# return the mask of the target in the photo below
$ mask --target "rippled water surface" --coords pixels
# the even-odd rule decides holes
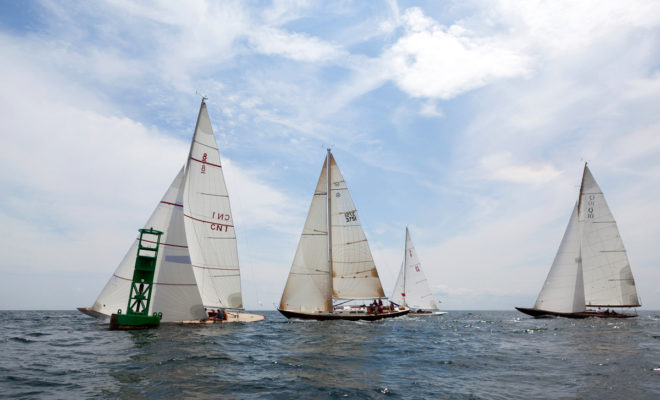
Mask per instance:
[[[660,399],[660,312],[642,311],[639,318],[628,320],[604,320],[532,319],[515,311],[453,312],[439,317],[407,317],[379,322],[316,322],[288,321],[275,312],[265,312],[267,320],[259,323],[204,326],[163,326],[154,330],[134,332],[107,331],[107,326],[76,311],[0,311],[0,398],[141,398],[145,399],[188,398],[202,399],[321,398],[509,399],[513,398]]]

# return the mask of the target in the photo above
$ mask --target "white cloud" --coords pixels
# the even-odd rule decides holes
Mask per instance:
[[[540,165],[515,165],[511,163],[511,154],[507,153],[486,156],[480,160],[481,165],[485,171],[485,174],[494,180],[498,180],[516,183],[527,184],[545,184],[557,178],[562,172],[557,170],[553,166],[548,164]]]
[[[526,56],[508,45],[506,41],[496,37],[479,37],[458,25],[443,27],[418,8],[410,8],[403,13],[402,21],[406,33],[383,55],[384,63],[391,73],[394,81],[403,90],[413,97],[423,97],[449,99],[466,91],[480,87],[500,79],[524,76],[529,73],[529,61]]]

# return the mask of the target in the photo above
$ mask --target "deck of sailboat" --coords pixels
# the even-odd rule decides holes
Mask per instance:
[[[397,310],[391,311],[387,310],[379,313],[371,313],[360,311],[350,310],[352,311],[336,310],[333,312],[304,312],[280,309],[277,310],[288,319],[319,320],[317,321],[334,320],[341,320],[356,321],[360,320],[369,321],[374,321],[389,318],[393,318],[405,315],[409,313],[410,309]]]
[[[620,313],[612,311],[601,311],[587,310],[582,312],[566,313],[556,312],[531,308],[515,307],[518,311],[537,318],[542,318],[561,317],[577,319],[592,318],[630,318],[639,316],[635,313]]]

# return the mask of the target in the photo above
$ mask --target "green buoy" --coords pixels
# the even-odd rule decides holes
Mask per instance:
[[[151,300],[154,276],[160,241],[161,236],[163,232],[151,229],[139,229],[140,234],[134,271],[126,313],[124,313],[120,310],[115,314],[111,314],[110,326],[110,330],[126,330],[145,329],[158,327],[163,313],[158,313],[148,314]],[[156,240],[146,240],[143,235],[148,235]]]

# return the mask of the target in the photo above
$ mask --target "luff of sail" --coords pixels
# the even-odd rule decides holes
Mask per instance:
[[[144,228],[152,228],[164,232],[161,243],[161,247],[156,264],[154,287],[150,312],[163,312],[163,322],[189,320],[204,318],[205,314],[190,264],[185,238],[181,240],[181,234],[183,230],[183,220],[180,202],[183,178],[183,168],[176,177],[146,223]],[[92,309],[108,316],[120,309],[125,310],[127,305],[137,251],[138,238],[136,239],[93,305]]]
[[[564,313],[571,313],[580,312],[585,310],[584,290],[580,254],[580,229],[578,219],[578,206],[576,202],[560,245],[551,268],[535,304],[535,309]]]
[[[332,311],[332,294],[330,290],[330,267],[328,251],[327,210],[327,162],[324,162],[300,239],[280,303],[280,309],[295,310],[306,312]]]
[[[217,145],[212,129],[205,102],[202,101],[187,164],[183,200],[185,229],[193,268],[203,303],[207,307],[230,308],[242,308],[241,282],[237,246],[233,218]]]
[[[423,271],[408,229],[406,227],[406,241],[404,259],[391,299],[394,303],[403,304],[414,309],[437,310],[438,308]]]
[[[584,277],[584,293],[586,305],[590,306],[613,307],[636,307],[640,306],[635,284],[626,251],[620,236],[616,222],[608,206],[603,193],[586,164],[584,170],[579,204],[579,218],[581,229],[582,251],[582,265]]]
[[[328,153],[330,168],[330,178],[328,194],[331,198],[330,202],[331,240],[332,250],[333,294],[334,298],[349,299],[363,299],[384,298],[385,296],[367,240],[361,226],[357,210],[353,202],[344,179],[332,154]]]

